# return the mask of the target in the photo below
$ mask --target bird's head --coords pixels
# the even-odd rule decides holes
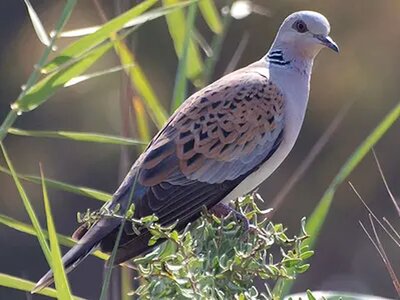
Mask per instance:
[[[330,25],[326,17],[319,13],[311,11],[299,11],[288,16],[283,22],[281,26],[274,42],[275,46],[287,48],[292,50],[305,57],[314,58],[322,48],[327,47],[336,52],[339,52],[339,48],[329,35],[330,29]]]

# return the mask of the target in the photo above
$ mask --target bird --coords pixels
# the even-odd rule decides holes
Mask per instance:
[[[128,211],[131,202],[135,205],[134,217],[139,219],[144,216],[155,215],[161,225],[176,224],[176,229],[181,230],[200,216],[204,206],[220,214],[225,214],[233,210],[226,204],[231,200],[249,193],[255,189],[277,169],[292,149],[298,137],[305,115],[308,102],[313,62],[320,50],[326,47],[339,52],[338,46],[329,35],[330,25],[326,17],[315,11],[299,11],[289,15],[282,23],[267,54],[252,64],[226,75],[188,97],[169,119],[134,163],[110,201],[104,206],[110,210],[117,208],[122,212]],[[80,227],[73,236],[79,240],[62,258],[66,272],[73,270],[93,251],[99,249],[105,252],[112,252],[122,222],[120,218],[101,217],[90,228]],[[145,229],[135,233],[129,222],[125,222],[113,264],[118,265],[149,251],[151,234]],[[50,269],[38,282],[32,292],[36,292],[53,283],[53,274]]]

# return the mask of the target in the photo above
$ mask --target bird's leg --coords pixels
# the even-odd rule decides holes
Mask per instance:
[[[245,216],[228,205],[221,202],[211,208],[210,211],[212,213],[216,216],[219,217],[225,217],[229,215],[230,213],[234,214],[236,218],[242,222],[244,231],[248,232],[250,228],[250,224],[249,220]]]

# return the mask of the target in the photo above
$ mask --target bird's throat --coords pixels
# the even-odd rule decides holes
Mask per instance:
[[[311,74],[313,63],[314,57],[311,57],[300,55],[294,51],[290,51],[289,49],[283,48],[275,48],[275,47],[270,50],[264,58],[269,65],[273,68],[284,69],[293,71],[301,74],[301,75],[309,77]]]

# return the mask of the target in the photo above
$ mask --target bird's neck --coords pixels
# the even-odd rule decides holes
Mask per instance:
[[[262,60],[266,65],[269,71],[269,78],[275,82],[284,92],[287,97],[287,101],[292,103],[292,105],[288,105],[288,113],[291,119],[296,119],[299,125],[303,122],[309,96],[311,75],[314,57],[308,57],[295,52],[289,48],[283,47],[274,47],[274,45]]]
[[[310,78],[311,75],[314,58],[313,56],[304,55],[284,45],[273,45],[264,58],[271,68],[283,69],[292,71],[306,77]]]

